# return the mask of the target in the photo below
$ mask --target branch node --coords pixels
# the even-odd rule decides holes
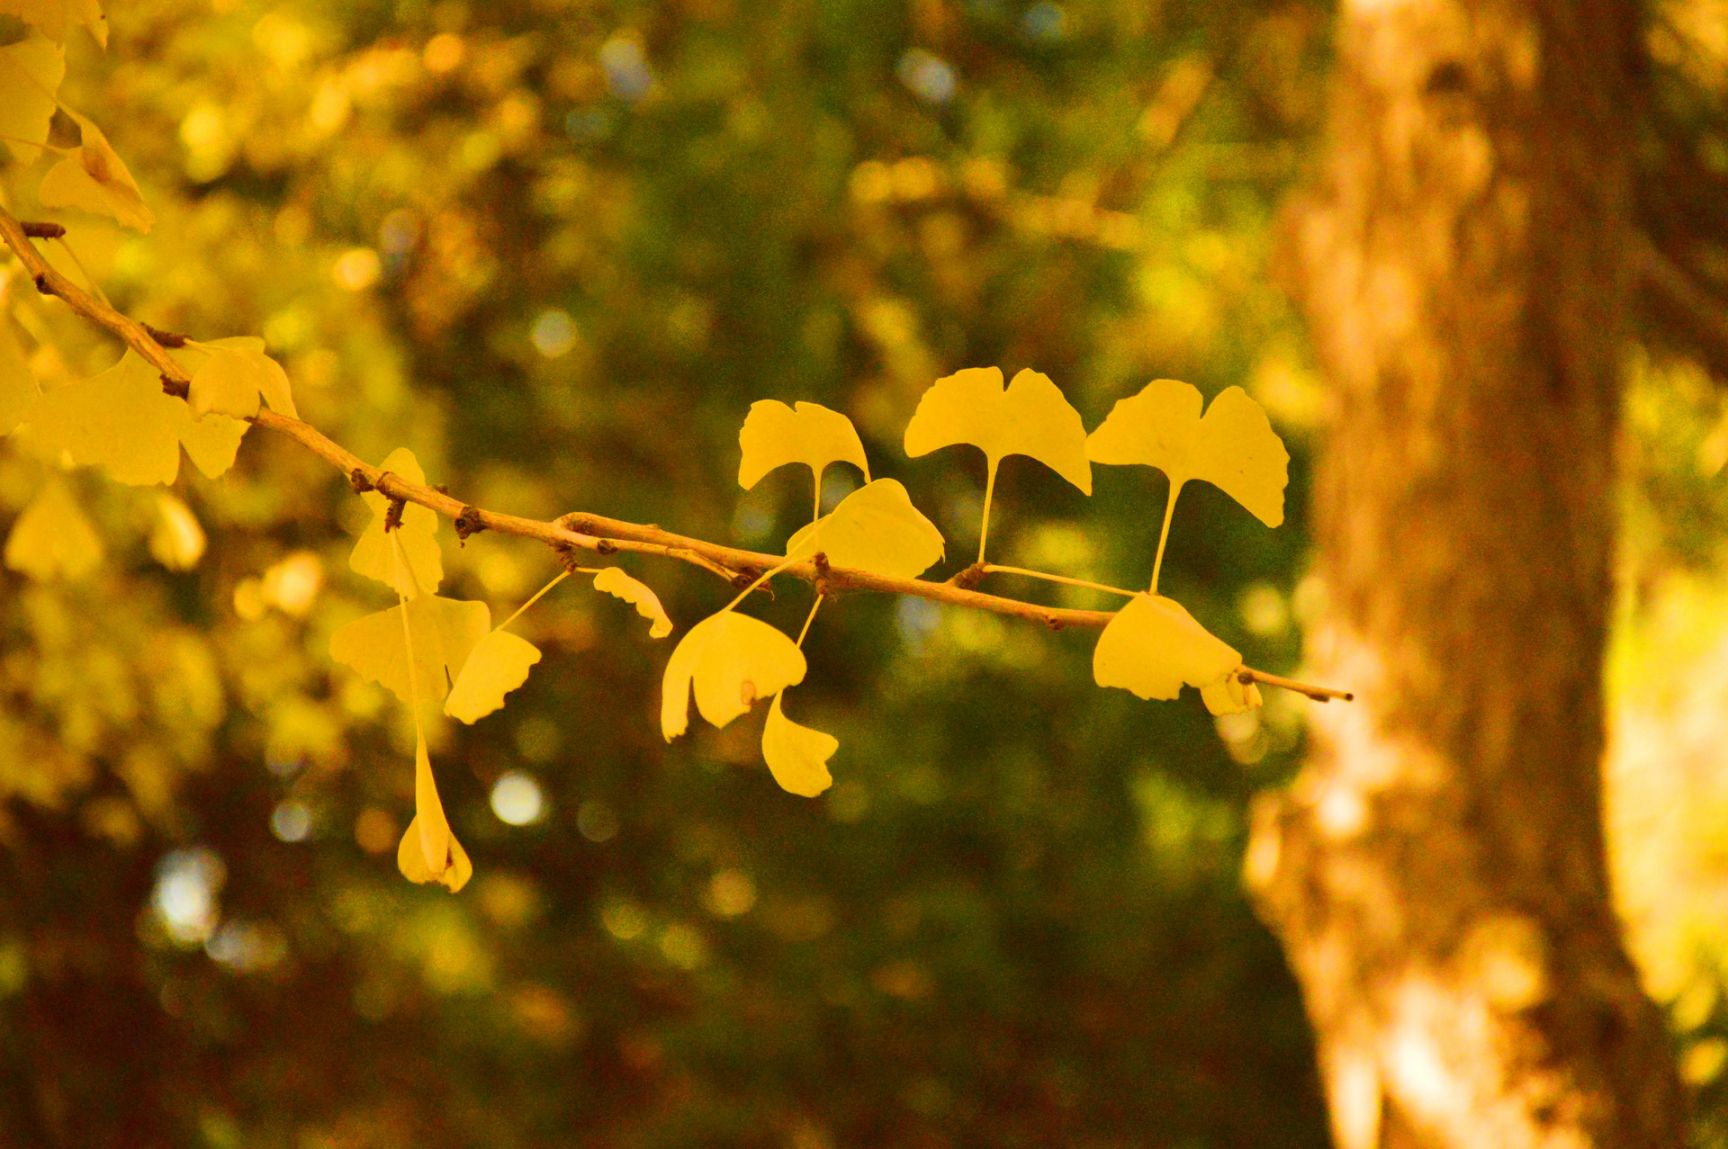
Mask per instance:
[[[619,548],[613,540],[603,538],[598,540],[596,547],[597,553],[603,556],[609,556],[618,552]]]
[[[186,399],[189,395],[189,386],[187,382],[179,380],[165,374],[159,375],[162,391],[166,394],[175,398]]]
[[[44,221],[20,221],[20,225],[23,232],[28,238],[37,239],[60,239],[66,235],[66,228],[59,223]]]
[[[552,546],[560,564],[567,573],[572,574],[578,573],[580,560],[575,547],[565,543],[554,543]]]
[[[183,334],[158,328],[147,323],[141,324],[147,334],[163,348],[172,349],[185,348],[189,337]]]
[[[965,590],[973,590],[981,583],[986,575],[985,565],[980,562],[975,562],[953,575],[947,580],[950,584]]]
[[[33,282],[38,292],[43,295],[53,295],[55,293],[52,287],[49,283],[46,273],[39,273],[33,277]]]
[[[486,529],[480,509],[471,505],[465,505],[454,521],[454,527],[460,543],[465,543],[467,538]]]
[[[364,494],[375,490],[375,486],[367,477],[362,467],[355,466],[348,474],[348,480],[351,487],[356,494]]]
[[[406,504],[406,500],[402,498],[390,497],[383,524],[383,529],[385,533],[400,529],[402,522],[402,517]]]
[[[1053,632],[1059,632],[1065,630],[1067,624],[1061,619],[1052,615],[1046,615],[1043,619],[1044,623],[1049,630]]]

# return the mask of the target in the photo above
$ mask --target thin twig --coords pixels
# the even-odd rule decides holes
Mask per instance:
[[[483,509],[430,486],[413,483],[366,462],[307,422],[264,408],[248,421],[291,439],[328,461],[358,489],[373,488],[388,498],[421,505],[452,521],[463,517],[472,527],[536,540],[562,553],[573,547],[604,554],[620,551],[658,556],[698,566],[734,583],[742,576],[747,583],[780,566],[782,573],[822,587],[825,592],[862,591],[912,596],[947,605],[984,610],[1037,622],[1055,631],[1073,627],[1101,630],[1115,616],[1109,612],[1049,607],[979,591],[947,582],[891,577],[863,570],[831,566],[819,556],[788,562],[787,557],[739,549],[641,524],[588,513],[576,513],[545,521]],[[185,398],[191,378],[146,327],[52,269],[31,242],[23,223],[0,206],[0,237],[26,268],[41,294],[56,296],[81,315],[110,331],[160,373],[165,392]],[[1244,666],[1239,673],[1259,683],[1289,689],[1320,701],[1353,696],[1348,692],[1302,683]]]

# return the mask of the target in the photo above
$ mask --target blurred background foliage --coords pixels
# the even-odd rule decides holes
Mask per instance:
[[[78,579],[0,575],[0,1143],[25,1145],[392,1146],[1324,1145],[1324,1123],[1302,1009],[1277,951],[1238,889],[1250,800],[1295,770],[1304,702],[1272,691],[1265,712],[1213,722],[1194,699],[1156,706],[1091,685],[1089,638],[916,603],[850,598],[818,620],[796,716],[841,738],[834,789],[812,802],[781,793],[760,764],[754,720],[663,745],[654,719],[665,653],[629,611],[567,583],[523,619],[548,658],[499,716],[433,734],[444,801],[478,874],[460,897],[403,882],[392,855],[412,805],[412,731],[399,705],[329,662],[330,633],[390,599],[346,565],[367,511],[320,459],[255,431],[222,481],[184,473],[172,495],[64,476],[103,541],[105,561]],[[1277,201],[1300,177],[1323,100],[1328,9],[1316,2],[893,0],[493,0],[145,0],[113,6],[109,53],[75,39],[64,99],[105,127],[158,215],[147,239],[69,218],[77,261],[129,313],[202,338],[258,332],[290,370],[302,415],[371,460],[404,445],[465,500],[540,517],[586,509],[770,550],[801,522],[808,492],[787,475],[738,492],[736,431],[753,399],[814,399],[854,415],[878,473],[902,479],[949,539],[948,574],[972,554],[983,465],[962,451],[907,461],[899,436],[924,387],[963,365],[1035,366],[1064,387],[1090,426],[1155,375],[1251,388],[1296,453],[1288,525],[1270,533],[1209,487],[1183,499],[1164,585],[1257,666],[1288,670],[1322,590],[1303,578],[1306,457],[1327,401],[1274,276]],[[1723,854],[1728,412],[1715,385],[1687,364],[1638,356],[1626,447],[1626,592],[1617,653],[1613,833],[1634,940],[1685,1041],[1706,1114],[1728,1113]],[[1146,580],[1164,492],[1148,474],[1101,468],[1090,501],[1036,466],[1008,464],[999,484],[992,557],[1122,585]],[[542,547],[446,533],[447,592],[509,612],[556,570]],[[117,351],[12,275],[5,288],[37,375],[50,383],[105,368]],[[725,603],[729,590],[695,569],[630,561],[684,627]],[[0,509],[11,520],[44,485],[39,462],[0,450]],[[1686,68],[1728,57],[1705,18],[1675,33]],[[808,592],[790,588],[759,613],[795,628]],[[1007,592],[1096,607],[1086,593],[1004,585]],[[30,179],[10,179],[12,205],[31,216]],[[1728,1145],[1728,1119],[1699,1134]]]

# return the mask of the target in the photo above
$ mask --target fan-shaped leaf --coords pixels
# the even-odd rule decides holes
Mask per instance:
[[[416,812],[400,842],[397,859],[400,872],[411,881],[422,884],[435,881],[445,886],[453,893],[459,891],[472,876],[473,868],[470,859],[450,828],[437,792],[423,735],[418,736],[416,750]]]
[[[0,134],[14,159],[24,164],[34,161],[48,138],[50,121],[56,106],[55,95],[64,77],[64,48],[44,35],[32,35],[23,40],[0,48]],[[0,13],[6,10],[5,0],[0,0]]]
[[[826,763],[838,749],[838,740],[824,732],[795,723],[782,713],[783,691],[775,694],[769,709],[763,732],[762,747],[765,760],[774,778],[784,790],[800,796],[813,797],[823,793],[833,782]]]
[[[1108,623],[1094,650],[1094,677],[1099,686],[1124,688],[1144,699],[1175,699],[1184,684],[1199,687],[1215,682],[1243,663],[1240,654],[1204,629],[1178,602],[1162,596],[1138,594]]]
[[[422,699],[442,702],[472,651],[490,631],[490,611],[484,603],[454,600],[428,594],[348,623],[331,637],[331,657],[385,687],[411,706],[416,703],[415,688]],[[412,636],[412,679],[409,652],[403,630],[403,610]]]
[[[249,418],[257,413],[261,399],[281,414],[297,417],[289,381],[281,366],[264,353],[264,340],[253,337],[234,337],[198,344],[195,350],[207,353],[191,375],[187,401],[199,418],[213,411],[238,418]]]
[[[664,675],[661,717],[663,736],[669,741],[686,732],[692,689],[702,718],[718,728],[747,712],[755,701],[802,681],[806,671],[805,657],[790,638],[762,621],[726,609],[691,627],[674,650]]]
[[[506,695],[526,682],[531,667],[541,660],[541,651],[531,643],[507,631],[493,630],[477,643],[462,664],[445,702],[445,713],[469,725],[503,707]]]
[[[750,490],[769,472],[793,462],[811,467],[819,485],[823,470],[833,462],[845,462],[857,466],[868,481],[869,470],[862,443],[849,417],[818,404],[800,401],[793,407],[776,400],[763,400],[753,403],[740,433],[741,460],[738,479],[741,487]]]
[[[84,577],[98,566],[103,556],[101,539],[63,482],[56,477],[49,480],[15,521],[4,548],[4,565],[39,581],[48,581],[63,577],[75,580]]]
[[[914,458],[946,446],[969,443],[984,451],[991,471],[1006,455],[1025,455],[1042,462],[1085,493],[1091,493],[1091,475],[1086,449],[1086,433],[1079,415],[1048,377],[1030,369],[1019,371],[1005,390],[1000,368],[968,368],[938,380],[924,394],[905,432],[905,450]]]
[[[394,554],[392,541],[385,528],[390,501],[384,494],[374,491],[361,495],[375,516],[357,541],[350,557],[350,568],[357,573],[383,583],[411,598],[436,591],[442,579],[443,570],[440,550],[436,538],[438,519],[435,512],[416,504],[405,505],[396,533],[401,544],[403,562]],[[413,453],[406,448],[398,448],[385,459],[381,469],[416,484],[425,484],[425,475]]]
[[[1258,403],[1239,387],[1225,388],[1202,415],[1203,396],[1192,385],[1172,379],[1153,380],[1138,395],[1118,401],[1102,425],[1090,435],[1087,448],[1092,461],[1105,464],[1144,464],[1164,471],[1174,492],[1191,479],[1202,479],[1221,488],[1268,526],[1277,527],[1284,519],[1284,492],[1288,482],[1289,454]]]
[[[914,578],[944,557],[944,541],[939,531],[911,502],[905,487],[894,479],[879,479],[850,493],[831,513],[803,527],[787,541],[787,555],[823,552],[832,566],[860,569],[890,577]]]
[[[82,144],[73,154],[57,162],[42,179],[39,197],[44,206],[75,208],[106,216],[125,226],[141,233],[148,233],[153,225],[153,217],[128,169],[97,126],[87,118],[69,111],[81,130]]]

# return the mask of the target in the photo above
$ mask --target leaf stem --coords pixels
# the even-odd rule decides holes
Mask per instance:
[[[819,609],[824,600],[825,596],[818,594],[800,631],[795,644],[800,648],[808,633]]]
[[[1053,574],[1025,568],[996,564],[985,563],[981,566],[983,574],[998,573],[1005,573],[1094,590],[1131,599],[1140,593],[1091,581]]]
[[[821,517],[822,487],[822,469],[814,469],[814,498],[812,522]]]
[[[531,607],[559,584],[573,572],[569,571],[563,571],[542,587],[502,623],[494,629],[501,632],[506,629]]]
[[[800,547],[798,551],[787,556],[785,560],[761,574],[738,594],[721,612],[732,610],[762,584],[783,571],[809,557],[814,551],[807,542],[805,547]]]
[[[1173,482],[1170,487],[1167,500],[1167,504],[1158,544],[1150,589],[1150,593],[1157,594],[1163,560],[1176,502],[1183,486],[1183,482]]]
[[[994,485],[998,467],[998,460],[987,459],[987,480],[984,498],[977,563],[981,565],[985,563],[985,555]]]

